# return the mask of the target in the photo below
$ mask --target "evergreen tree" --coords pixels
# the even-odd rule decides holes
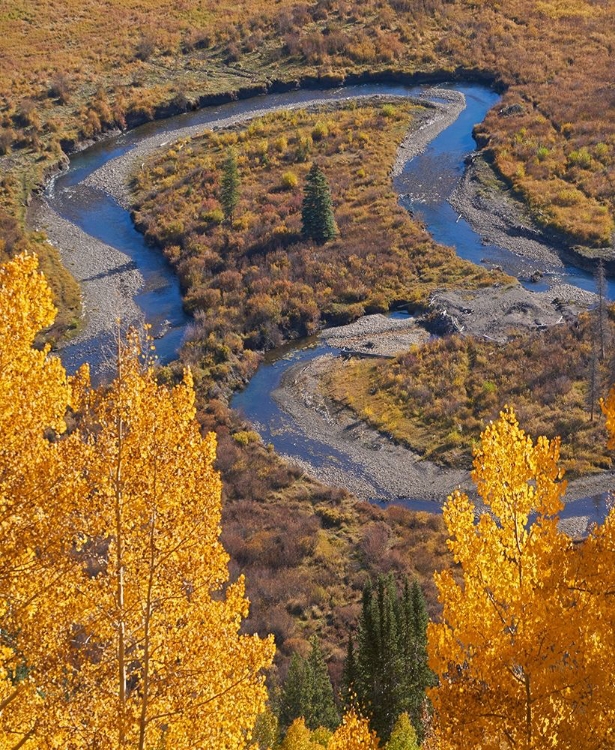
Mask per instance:
[[[295,719],[305,716],[311,703],[311,692],[308,678],[306,660],[296,653],[292,656],[286,680],[281,692],[279,711],[279,721],[282,728],[287,729]]]
[[[341,698],[343,706],[348,709],[352,706],[356,698],[355,687],[357,672],[357,668],[352,635],[350,635],[348,641],[347,651],[342,674],[342,679]]]
[[[433,676],[427,664],[427,635],[428,616],[424,597],[420,586],[415,579],[410,587],[406,579],[402,598],[403,610],[399,644],[402,670],[398,684],[399,694],[399,704],[409,715],[418,731],[419,739],[423,739],[422,715],[426,688],[433,684]]]
[[[311,641],[311,650],[306,660],[295,653],[291,660],[288,675],[283,688],[280,703],[280,725],[285,728],[289,727],[295,719],[302,717],[307,727],[312,730],[322,726],[332,730],[338,726],[340,719],[334,700],[333,690],[324,657],[317,639],[313,637]]]
[[[421,719],[426,689],[431,683],[431,673],[427,665],[426,640],[427,615],[423,595],[417,582],[410,586],[406,580],[401,597],[391,576],[380,576],[375,585],[368,581],[364,590],[359,626],[357,651],[349,649],[344,671],[345,687],[349,676],[354,672],[353,685],[359,707],[370,717],[370,724],[382,739],[388,738],[398,717],[405,712],[411,717],[418,734],[422,735]]]
[[[229,149],[223,167],[220,189],[220,199],[225,219],[230,223],[233,221],[234,213],[239,201],[239,178],[236,154],[233,149]]]
[[[306,178],[302,208],[302,235],[306,238],[311,239],[322,245],[337,235],[338,231],[333,213],[330,189],[325,176],[322,171],[317,165],[313,164]]]
[[[317,638],[313,637],[311,641],[311,650],[307,660],[307,670],[308,678],[311,684],[311,702],[309,712],[305,718],[308,726],[313,730],[322,727],[333,730],[340,724],[340,717],[335,703],[333,689],[322,650]]]

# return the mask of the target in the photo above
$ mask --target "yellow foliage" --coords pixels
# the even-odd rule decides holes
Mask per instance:
[[[370,730],[368,720],[357,715],[354,711],[350,711],[342,718],[342,723],[332,735],[321,727],[313,732],[307,727],[303,718],[298,718],[291,724],[279,750],[322,750],[325,746],[327,750],[379,750],[380,746],[376,733]]]
[[[0,679],[0,714],[0,747],[11,747],[33,732],[42,702],[35,689],[39,671],[32,668],[25,680],[25,663],[41,659],[47,669],[56,659],[53,617],[49,619],[49,586],[61,597],[62,568],[57,566],[58,540],[57,527],[51,524],[51,512],[58,520],[63,516],[65,496],[57,489],[63,473],[57,446],[49,437],[65,431],[64,417],[70,393],[66,377],[59,360],[48,357],[48,347],[37,351],[31,347],[39,330],[51,324],[55,314],[50,291],[37,268],[36,257],[21,255],[0,268],[0,608],[2,627],[0,633]]]
[[[351,711],[343,717],[342,723],[332,736],[326,750],[378,750],[380,746],[376,733],[370,730],[368,720],[361,717]]]
[[[311,738],[312,732],[306,725],[303,718],[298,718],[291,724],[281,745],[280,750],[318,750],[323,746],[313,743]]]
[[[215,436],[202,437],[195,419],[194,392],[189,373],[176,388],[160,387],[143,357],[136,334],[118,342],[118,374],[110,386],[94,391],[84,370],[69,384],[59,361],[31,348],[36,331],[54,318],[49,292],[32,258],[20,257],[0,270],[0,500],[2,504],[0,676],[0,747],[21,747],[52,748],[116,747],[243,748],[248,744],[255,719],[264,707],[266,692],[261,671],[272,662],[274,642],[238,633],[248,609],[243,580],[228,584],[227,556],[220,542],[221,484],[214,467]],[[77,425],[65,438],[64,414],[71,399]]]
[[[441,683],[429,693],[439,719],[438,735],[441,747],[524,748],[599,746],[580,742],[581,736],[589,731],[583,714],[590,690],[586,675],[579,671],[583,658],[583,644],[579,638],[578,601],[569,584],[574,560],[571,540],[556,527],[565,485],[558,467],[559,441],[539,438],[536,444],[520,429],[512,411],[506,411],[483,432],[481,447],[475,453],[473,477],[485,508],[476,521],[477,506],[459,491],[450,497],[445,509],[445,521],[451,536],[450,547],[463,572],[463,583],[458,585],[450,571],[435,576],[443,606],[442,623],[431,623],[428,630],[430,663]]]

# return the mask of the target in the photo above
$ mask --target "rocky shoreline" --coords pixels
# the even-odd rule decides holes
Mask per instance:
[[[280,408],[291,416],[295,427],[308,438],[315,439],[347,457],[351,470],[333,460],[324,468],[319,468],[304,460],[298,462],[306,471],[321,481],[343,487],[361,499],[390,501],[400,498],[420,499],[441,503],[458,485],[470,489],[471,485],[468,471],[443,469],[401,446],[362,422],[349,410],[339,406],[322,394],[319,383],[336,359],[331,353],[290,368],[283,376],[280,386],[272,395]]]
[[[143,327],[145,316],[134,300],[143,286],[143,277],[131,259],[124,253],[90,236],[74,224],[58,215],[43,198],[35,197],[28,210],[28,223],[31,228],[45,231],[49,241],[58,247],[63,263],[79,283],[82,296],[82,314],[85,318],[82,330],[74,337],[60,346],[63,364],[71,373],[85,360],[89,360],[89,354],[96,354],[99,361],[103,361],[106,354],[110,363],[113,359],[113,343],[118,322],[123,326]],[[100,358],[101,338],[107,350]],[[105,367],[104,361],[100,371],[111,370],[111,364]]]

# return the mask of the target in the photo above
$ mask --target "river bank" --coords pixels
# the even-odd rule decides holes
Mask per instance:
[[[68,269],[79,284],[82,296],[82,315],[84,319],[82,330],[74,337],[60,346],[63,363],[69,372],[73,372],[85,361],[93,359],[100,363],[99,373],[112,369],[109,363],[113,358],[112,344],[117,325],[142,327],[145,322],[144,314],[135,301],[136,295],[143,289],[144,281],[143,276],[131,258],[116,248],[98,240],[85,232],[72,222],[61,217],[43,198],[36,196],[31,202],[28,213],[28,223],[32,228],[45,231],[49,241],[59,249],[64,266]],[[100,352],[107,345],[108,351]]]
[[[528,262],[526,280],[536,282],[541,280],[545,272],[556,273],[561,272],[567,264],[572,264],[593,273],[598,259],[603,258],[607,275],[612,275],[615,271],[614,251],[603,248],[599,250],[573,245],[562,237],[541,228],[533,219],[526,205],[515,195],[513,191],[495,172],[480,152],[470,155],[462,178],[448,200],[451,205],[470,225],[474,231],[482,237],[485,244],[492,244],[509,250]]]
[[[192,125],[145,139],[128,152],[108,162],[88,176],[83,184],[104,191],[113,197],[126,209],[131,209],[130,179],[148,157],[163,147],[170,148],[174,143],[197,136],[208,127],[201,125]],[[460,92],[426,89],[421,96],[410,97],[429,109],[423,117],[417,117],[400,147],[393,174],[401,170],[405,162],[422,152],[433,139],[453,122],[465,106],[465,98]],[[284,110],[303,109],[321,109],[330,106],[338,106],[349,101],[384,102],[397,99],[408,100],[407,96],[376,95],[372,94],[343,97],[343,93],[333,104],[316,99],[285,105]],[[271,108],[261,107],[246,113],[235,115],[217,120],[211,129],[219,130],[234,127],[271,113]],[[434,95],[442,99],[437,102],[429,101]]]
[[[327,353],[294,365],[285,371],[271,397],[290,418],[289,428],[296,439],[301,436],[306,440],[318,440],[322,451],[328,450],[338,458],[323,464],[309,459],[309,454],[299,459],[295,456],[284,456],[320,481],[342,487],[364,500],[407,503],[412,508],[417,500],[433,504],[433,512],[437,512],[454,489],[461,489],[476,501],[477,495],[468,470],[446,468],[427,460],[361,421],[351,410],[331,399],[321,385],[332,368],[340,366],[340,353]],[[605,497],[615,485],[615,470],[570,480],[564,498],[566,506],[562,513],[561,528],[573,537],[585,536],[592,524],[602,517],[610,501]],[[368,316],[362,319],[363,332],[354,324],[337,328],[335,338],[320,336],[328,345],[343,346],[351,345],[354,352],[360,355],[365,344],[376,341],[381,333],[386,339],[388,356],[396,352],[395,345],[391,346],[390,325],[383,316]],[[418,325],[414,319],[399,322],[398,332],[412,333]],[[397,352],[404,351],[404,343],[400,337]]]
[[[28,212],[29,228],[45,231],[49,239],[58,249],[65,263],[82,287],[84,326],[79,336],[61,347],[62,355],[69,367],[76,366],[95,354],[95,340],[103,334],[112,338],[117,319],[139,327],[145,323],[146,316],[135,298],[146,289],[146,279],[132,257],[120,249],[125,236],[117,247],[93,238],[56,210],[55,191],[56,181],[52,180],[45,196],[34,198]],[[198,123],[153,134],[136,141],[133,148],[123,146],[123,136],[118,139],[118,153],[81,180],[62,187],[59,206],[64,209],[78,192],[93,206],[100,202],[118,201],[117,212],[109,210],[110,222],[115,222],[117,213],[130,210],[130,178],[147,157],[160,149],[198,134],[207,129],[232,127],[281,108],[288,109],[334,107],[350,100],[385,101],[409,98],[405,96],[347,94],[343,91],[329,94],[330,100],[322,101],[315,95],[278,107],[259,107],[227,117],[219,117],[209,124]],[[424,150],[433,138],[453,122],[463,108],[464,98],[462,93],[427,89],[414,99],[426,106],[425,112],[418,115],[400,149],[396,163],[396,170],[406,160]],[[147,254],[155,258],[159,251],[149,248],[141,252],[141,257]],[[428,99],[436,94],[439,100],[434,103]],[[157,265],[166,265],[161,257]]]

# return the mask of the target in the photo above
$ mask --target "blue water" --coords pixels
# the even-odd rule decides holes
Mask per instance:
[[[459,256],[476,264],[486,263],[490,268],[498,264],[506,272],[520,279],[523,286],[532,291],[546,290],[553,281],[565,282],[592,292],[597,291],[593,274],[571,265],[539,267],[544,275],[540,283],[529,282],[529,278],[538,265],[522,259],[510,252],[492,244],[485,244],[465,220],[453,209],[448,200],[464,173],[466,156],[475,150],[476,145],[472,135],[473,127],[484,119],[487,113],[499,100],[499,95],[482,86],[461,85],[448,87],[463,92],[466,98],[466,107],[455,123],[432,141],[426,151],[407,163],[401,175],[395,179],[395,189],[402,196],[401,204],[423,221],[433,238],[439,243],[454,247]],[[607,294],[610,299],[615,299],[615,279],[608,279]]]
[[[226,104],[148,124],[129,132],[99,143],[71,158],[70,169],[56,179],[46,196],[54,210],[92,236],[124,252],[145,278],[145,287],[136,300],[155,332],[163,321],[170,321],[169,331],[156,342],[158,357],[164,363],[175,358],[189,320],[183,311],[178,281],[159,251],[146,245],[142,235],[134,229],[129,213],[103,192],[79,185],[87,176],[107,162],[129,151],[144,138],[162,133],[171,133],[183,127],[200,124],[207,128],[228,117],[264,109],[277,110],[296,103],[321,102],[378,94],[392,96],[418,96],[424,88],[382,84],[369,84],[322,92],[297,91]],[[465,94],[467,106],[456,121],[433,141],[424,153],[409,162],[395,182],[395,188],[402,197],[401,202],[421,218],[436,241],[454,247],[459,255],[475,263],[497,264],[510,274],[522,278],[532,270],[517,256],[501,248],[483,244],[481,239],[453,209],[447,201],[463,173],[465,157],[476,148],[471,131],[500,99],[496,93],[481,85],[466,84],[446,86]],[[280,358],[274,353],[268,357],[244,391],[234,397],[232,404],[257,425],[265,442],[271,442],[279,453],[306,459],[317,468],[337,462],[360,476],[364,467],[350,463],[348,457],[299,433],[271,396],[288,366],[329,351],[328,346],[302,346]],[[545,269],[544,283],[528,286],[534,290],[546,289],[547,281],[558,279],[594,291],[592,275],[573,267]],[[402,499],[398,501],[417,510],[438,510],[438,506],[426,501]],[[582,500],[600,517],[604,505],[597,499]],[[94,348],[83,354],[84,359],[96,361],[95,341]],[[609,298],[615,298],[615,281],[608,281]],[[102,336],[97,348],[103,351],[109,337]]]

